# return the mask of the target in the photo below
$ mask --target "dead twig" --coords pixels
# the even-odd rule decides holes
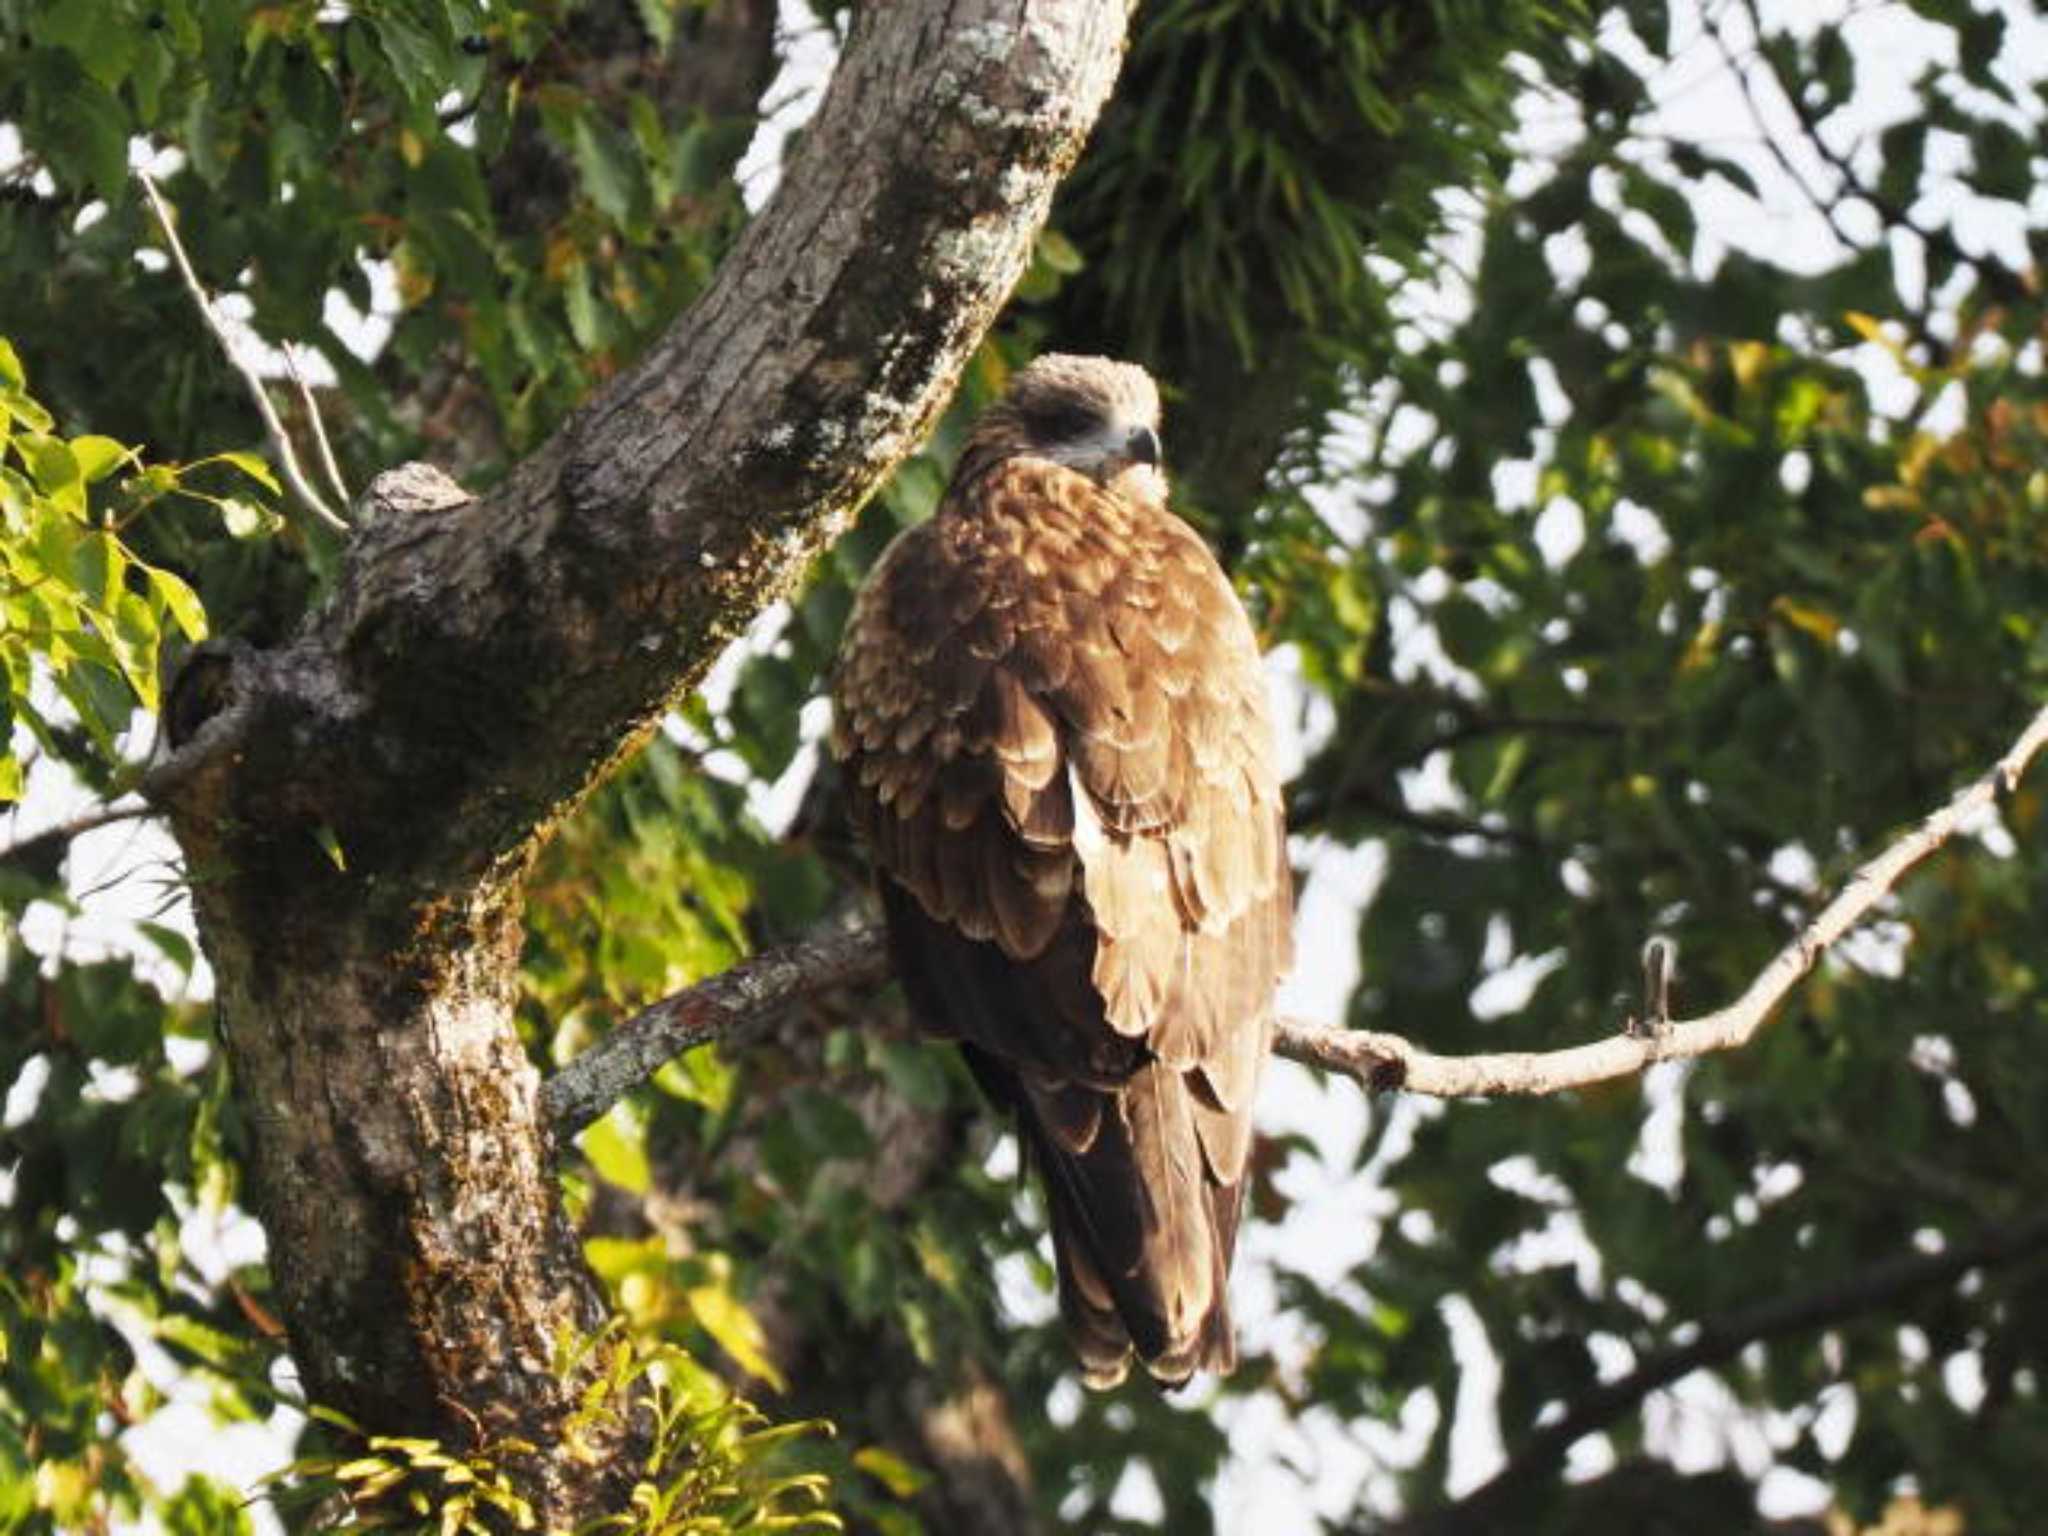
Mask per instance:
[[[213,333],[230,365],[241,375],[257,410],[286,485],[294,500],[314,519],[332,530],[347,533],[350,525],[314,490],[303,472],[294,447],[259,375],[239,356],[232,333],[227,328],[202,285],[177,234],[171,212],[148,173],[137,166],[134,173],[152,209],[174,261],[208,329]]]
[[[296,360],[294,347],[287,342],[281,349],[287,371],[297,390],[315,442],[320,463],[329,488],[344,507],[353,503],[353,497],[341,472],[328,435],[318,403]]]

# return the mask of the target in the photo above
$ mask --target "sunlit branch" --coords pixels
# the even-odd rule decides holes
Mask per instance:
[[[173,259],[202,318],[218,342],[229,363],[244,379],[288,489],[306,512],[328,528],[346,533],[349,525],[317,493],[306,478],[291,441],[260,377],[239,357],[231,333],[227,330],[197,275],[176,232],[172,214],[147,172],[138,167],[134,173],[150,204]]]
[[[1274,1048],[1279,1056],[1345,1075],[1374,1091],[1398,1089],[1444,1098],[1547,1095],[1635,1074],[1658,1062],[1693,1058],[1744,1046],[1825,953],[1872,912],[1905,873],[1940,849],[1968,818],[2014,788],[2033,759],[2048,745],[2048,708],[2042,709],[2010,749],[1988,772],[1856,870],[1838,894],[1785,945],[1734,1004],[1695,1019],[1660,1021],[1652,1000],[1651,1022],[1589,1044],[1547,1051],[1445,1056],[1426,1051],[1404,1036],[1327,1027],[1292,1019],[1280,1021]],[[556,1074],[543,1088],[544,1107],[559,1136],[573,1134],[681,1050],[712,1041],[747,1038],[782,1016],[791,1004],[809,996],[880,984],[890,973],[881,930],[868,927],[773,950],[654,1004]]]
[[[1827,950],[1864,919],[1907,871],[1942,847],[1966,819],[2015,787],[2030,762],[2048,743],[2048,708],[2043,708],[2007,754],[1991,770],[1855,871],[1840,892],[1786,944],[1734,1003],[1712,1013],[1640,1033],[1624,1032],[1590,1044],[1543,1052],[1445,1056],[1428,1053],[1403,1036],[1285,1023],[1275,1049],[1292,1059],[1344,1073],[1375,1089],[1398,1088],[1439,1097],[1544,1095],[1639,1073],[1656,1062],[1692,1058],[1744,1046]]]
[[[679,1053],[712,1041],[743,1042],[758,1035],[800,1000],[823,994],[878,986],[890,977],[889,955],[881,929],[868,927],[808,940],[754,956],[703,982],[650,1005],[554,1074],[542,1087],[542,1110],[559,1138],[572,1136]]]

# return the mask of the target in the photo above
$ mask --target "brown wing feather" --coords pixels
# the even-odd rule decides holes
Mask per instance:
[[[1270,1043],[1272,990],[1290,960],[1290,890],[1264,691],[1253,633],[1226,579],[1199,538],[1163,509],[1123,498],[1042,460],[1009,460],[988,471],[889,548],[856,601],[835,678],[834,754],[844,762],[853,816],[877,863],[897,966],[916,1013],[933,1029],[960,1039],[990,1095],[1013,1108],[1047,1184],[1067,1326],[1091,1381],[1117,1379],[1132,1347],[1163,1380],[1235,1360],[1224,1290],[1242,1200],[1255,1088]]]

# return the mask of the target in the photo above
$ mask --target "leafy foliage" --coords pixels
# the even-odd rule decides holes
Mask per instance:
[[[1881,125],[1859,108],[1874,46],[1835,25],[1748,37],[1741,0],[1698,20],[1665,5],[1181,0],[1144,9],[1125,84],[956,408],[755,647],[563,829],[532,876],[523,1017],[536,1059],[558,1063],[646,1002],[846,912],[861,881],[819,776],[785,839],[768,824],[814,768],[815,689],[860,576],[893,532],[931,512],[966,416],[1046,344],[1141,356],[1177,389],[1167,430],[1177,476],[1295,676],[1307,758],[1291,794],[1300,854],[1373,850],[1350,1019],[1446,1050],[1534,1049],[1604,1034],[1629,1006],[1648,934],[1680,943],[1682,1012],[1730,997],[1854,861],[1982,767],[2048,692],[2048,411],[2034,274],[2044,236],[2029,198],[2041,108],[2002,15],[1930,0],[1899,16],[1930,62]],[[1352,1183],[1346,1230],[1388,1217],[1348,1276],[1281,1256],[1281,1329],[1211,1396],[1081,1395],[1026,1297],[1049,1286],[1036,1215],[957,1061],[911,1038],[889,999],[828,999],[754,1046],[689,1054],[584,1135],[564,1179],[626,1337],[590,1346],[593,1421],[641,1401],[659,1430],[624,1529],[747,1529],[842,1517],[893,1536],[961,1528],[973,1460],[1044,1524],[1091,1531],[1212,1529],[1256,1408],[1373,1448],[1375,1481],[1331,1526],[1368,1529],[1389,1499],[1443,1511],[1459,1419],[1493,1420],[1512,1461],[1556,1412],[1772,1291],[1838,1301],[1827,1325],[1756,1342],[1651,1406],[1619,1404],[1579,1485],[1539,1468],[1511,1512],[1513,1530],[1630,1529],[1686,1493],[1727,1528],[1749,1516],[1767,1464],[1848,1519],[1878,1520],[1905,1481],[1979,1531],[2026,1529],[2048,1346],[2020,1264],[1859,1311],[1851,1277],[2011,1221],[2039,1204],[2048,1082],[2026,1041],[2046,1021],[2031,937],[2048,893],[2036,783],[1818,974],[1750,1052],[1545,1103],[1375,1107],[1354,1156],[1333,1137],[1277,1137],[1262,1151],[1261,1222],[1285,1222],[1309,1173]],[[529,448],[697,294],[745,222],[737,178],[767,43],[731,54],[740,106],[687,68],[742,7],[557,1],[0,0],[0,114],[23,148],[0,178],[0,453],[10,743],[109,791],[131,781],[118,750],[173,631],[276,639],[317,595],[335,554],[246,500],[256,427],[171,273],[126,179],[132,139],[150,145],[202,276],[267,339],[311,345],[334,377],[322,398],[352,479],[417,453],[488,480]],[[170,1530],[236,1530],[246,1518],[217,1484],[151,1487],[117,1430],[159,1404],[159,1349],[229,1422],[273,1415],[280,1344],[262,1263],[203,1267],[194,1225],[232,1210],[242,1133],[200,1008],[28,931],[88,910],[52,862],[0,857],[0,1189],[0,1528],[46,1532],[154,1516]],[[303,1448],[298,1476],[415,1520],[517,1523],[514,1446],[461,1453],[367,1428]],[[1725,249],[1707,199],[1808,216],[1821,256]],[[1686,137],[1662,114],[1682,79],[1719,75],[1735,130]],[[1680,1479],[1713,1432],[1667,1426],[1706,1399],[1752,1438],[1738,1466]],[[768,1429],[708,1372],[712,1363],[785,1419],[834,1418],[836,1441]],[[1948,220],[1961,195],[2017,232],[1996,254]],[[1469,1360],[1492,1353],[1502,1386],[1461,1414]],[[195,958],[174,926],[147,935],[179,973]]]
[[[277,490],[266,465],[247,454],[225,453],[184,466],[143,464],[138,453],[109,438],[87,434],[68,439],[52,434],[53,418],[29,393],[18,355],[0,336],[0,532],[4,532],[5,565],[0,567],[0,669],[7,685],[0,697],[0,804],[21,797],[22,766],[11,745],[17,719],[47,752],[63,754],[62,730],[81,732],[102,775],[121,763],[115,740],[136,710],[157,711],[161,644],[167,632],[193,644],[206,637],[206,617],[198,596],[178,573],[144,562],[121,538],[125,527],[167,497],[180,496],[231,509],[247,505],[200,488],[211,478],[200,472],[220,463]],[[36,700],[39,672],[68,706],[58,721]]]
[[[823,1505],[827,1481],[822,1474],[785,1465],[790,1446],[830,1426],[796,1422],[767,1428],[762,1415],[681,1350],[604,1336],[565,1341],[553,1365],[558,1377],[583,1384],[579,1408],[566,1427],[567,1440],[593,1457],[645,1424],[649,1444],[625,1508],[590,1525],[589,1530],[640,1536],[742,1536],[749,1533],[843,1530],[843,1523]],[[338,1433],[347,1448],[339,1453],[301,1457],[273,1477],[280,1506],[307,1512],[318,1529],[370,1528],[439,1532],[440,1536],[535,1528],[533,1509],[518,1492],[511,1471],[536,1448],[509,1438],[460,1454],[424,1438],[368,1434],[339,1414],[315,1408],[314,1417]]]

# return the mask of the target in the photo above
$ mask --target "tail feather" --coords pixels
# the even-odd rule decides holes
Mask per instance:
[[[1199,1369],[1228,1370],[1235,1360],[1235,1342],[1227,1304],[1227,1277],[1240,1204],[1237,1187],[1218,1185],[1208,1176],[1185,1074],[1160,1062],[1150,1062],[1119,1089],[1104,1091],[1099,1127],[1084,1151],[1058,1136],[1059,1112],[1037,1101],[1072,1097],[1071,1085],[1047,1092],[1022,1083],[1017,1098],[1025,1133],[1046,1180],[1064,1322],[1091,1386],[1120,1381],[1133,1352],[1162,1381],[1178,1385]]]

